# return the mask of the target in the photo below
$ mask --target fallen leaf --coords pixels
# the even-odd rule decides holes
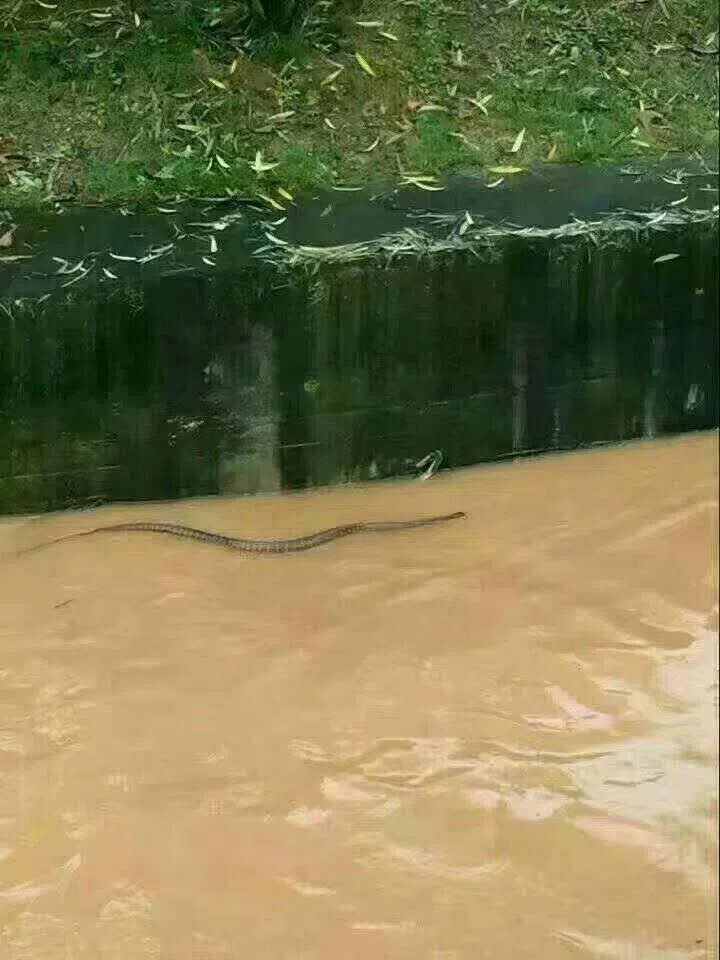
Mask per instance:
[[[517,135],[515,139],[511,148],[511,153],[518,153],[522,146],[525,136],[526,128],[523,128]]]
[[[258,192],[257,196],[264,201],[275,210],[284,211],[285,208],[277,201],[273,198],[262,193]]]
[[[430,192],[435,192],[444,190],[445,186],[433,186],[432,182],[436,178],[406,175],[403,180],[403,186],[413,186],[422,190]]]
[[[279,166],[279,162],[267,163],[263,161],[262,152],[257,150],[254,161],[247,161],[250,167],[255,171],[258,176],[263,172],[273,169]]]
[[[488,113],[486,106],[492,98],[493,94],[487,94],[480,99],[468,98],[468,102],[472,104],[477,108],[481,110],[486,116]]]
[[[345,67],[341,66],[336,70],[334,71],[322,80],[320,85],[322,86],[330,84],[343,72],[344,68]]]
[[[466,211],[462,222],[459,229],[459,234],[460,236],[464,235],[469,228],[474,225],[474,222],[468,211]]]
[[[357,51],[354,56],[356,61],[364,72],[370,76],[375,77],[376,75],[373,69],[366,59]]]

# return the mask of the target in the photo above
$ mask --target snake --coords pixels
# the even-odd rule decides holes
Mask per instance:
[[[448,514],[405,520],[378,522],[359,522],[335,526],[310,534],[289,539],[261,540],[230,536],[183,525],[161,522],[143,521],[114,523],[66,535],[19,551],[25,553],[48,547],[62,542],[104,533],[132,531],[164,534],[215,545],[236,551],[255,554],[287,554],[307,551],[335,540],[362,533],[379,533],[411,529],[449,521],[465,517],[465,512],[458,511]]]

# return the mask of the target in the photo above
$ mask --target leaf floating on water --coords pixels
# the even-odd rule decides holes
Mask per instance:
[[[379,31],[379,36],[394,42],[399,42],[399,38],[393,34],[385,31]]]
[[[524,141],[526,130],[524,127],[517,135],[515,139],[511,148],[511,153],[518,153],[520,150]]]
[[[222,90],[226,90],[228,89],[227,85],[223,82],[212,77],[209,77],[208,80],[209,83]]]
[[[289,191],[282,187],[277,187],[277,193],[285,199],[290,202],[294,202],[294,197]]]
[[[504,175],[513,175],[525,171],[525,168],[513,166],[499,166],[488,167],[488,172]]]
[[[217,241],[214,235],[211,235],[210,240],[210,252],[213,254],[217,253],[218,247]]]
[[[671,261],[677,259],[681,256],[679,253],[673,252],[658,257],[653,260],[653,264],[657,264]]]
[[[376,77],[375,71],[373,69],[366,59],[357,51],[354,56],[356,61],[364,72],[373,78]]]

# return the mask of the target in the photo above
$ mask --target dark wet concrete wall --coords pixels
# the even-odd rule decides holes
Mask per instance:
[[[673,238],[678,258],[657,264],[654,238],[632,246],[597,248],[588,243],[510,242],[485,259],[459,253],[430,263],[407,262],[385,269],[370,266],[326,267],[311,278],[279,283],[269,270],[159,278],[115,288],[81,285],[40,302],[6,303],[0,328],[0,505],[3,512],[32,511],[93,502],[267,490],[407,473],[413,460],[441,448],[447,465],[456,466],[531,452],[716,426],[718,422],[717,343],[718,285],[716,233],[687,229]]]
[[[642,231],[619,231],[611,237],[533,238],[510,236],[469,250],[383,261],[279,270],[248,255],[241,242],[207,258],[207,235],[191,238],[198,255],[131,263],[117,258],[85,274],[91,252],[102,244],[102,215],[92,212],[93,239],[83,230],[74,250],[54,239],[27,260],[0,264],[0,513],[38,511],[110,500],[156,499],[213,493],[247,493],[411,473],[416,460],[438,448],[450,467],[543,451],[718,426],[718,219]],[[115,223],[113,247],[127,252],[141,232],[135,220],[120,243]],[[153,249],[163,250],[164,233],[154,224]]]
[[[318,280],[321,296],[315,306],[303,375],[313,386],[303,397],[298,389],[297,449],[285,456],[294,463],[293,476],[311,483],[329,483],[343,477],[391,474],[403,470],[404,460],[439,447],[449,465],[463,465],[521,454],[710,427],[718,424],[717,343],[718,278],[716,236],[689,231],[675,240],[679,258],[655,264],[660,248],[651,240],[636,246],[598,249],[593,244],[514,241],[506,245],[501,258],[484,262],[458,256],[432,267],[422,264],[383,271],[339,268]]]

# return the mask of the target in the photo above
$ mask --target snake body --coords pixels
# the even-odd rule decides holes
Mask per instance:
[[[297,538],[274,540],[258,540],[229,536],[182,525],[158,522],[130,522],[111,524],[72,534],[20,551],[24,553],[62,542],[102,533],[128,531],[158,533],[194,540],[242,552],[258,554],[285,554],[306,551],[338,539],[360,533],[379,533],[420,527],[464,517],[465,513],[461,511],[443,515],[400,521],[355,523],[336,526]]]

